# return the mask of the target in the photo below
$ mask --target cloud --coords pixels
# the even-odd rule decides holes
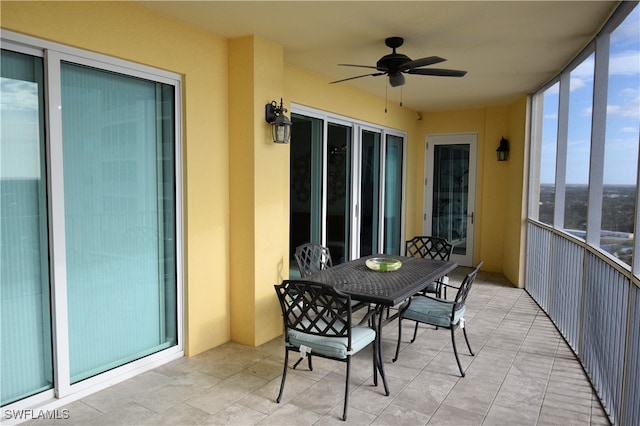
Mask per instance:
[[[594,67],[595,65],[594,54],[592,54],[584,61],[571,71],[570,78],[570,90],[572,91],[578,89],[587,85],[593,85]]]
[[[615,104],[607,104],[607,113],[634,120],[640,122],[640,89],[630,88],[622,89],[615,98],[619,102]]]
[[[640,72],[640,51],[634,50],[629,50],[617,53],[611,55],[609,66],[609,74],[614,75],[637,76]]]
[[[570,83],[570,91],[573,91],[581,88],[587,86],[587,80],[586,80],[582,78],[577,78],[572,75],[574,74],[571,74]]]
[[[5,78],[0,78],[0,93],[2,93],[0,104],[0,108],[5,111],[37,111],[39,107],[38,102],[38,91],[37,84],[30,82]]]

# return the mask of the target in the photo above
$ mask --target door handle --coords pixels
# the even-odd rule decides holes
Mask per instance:
[[[471,212],[471,214],[467,216],[471,218],[471,223],[473,226],[474,222],[474,212]]]

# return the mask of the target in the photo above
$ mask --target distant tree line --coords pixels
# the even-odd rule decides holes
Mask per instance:
[[[634,228],[636,197],[636,187],[628,185],[605,185],[603,189],[603,205],[601,229],[609,231],[633,233]],[[584,185],[567,185],[565,192],[565,218],[564,229],[586,230],[588,206],[588,187]],[[553,222],[555,189],[554,185],[543,184],[540,188],[540,198],[539,221],[550,224]]]

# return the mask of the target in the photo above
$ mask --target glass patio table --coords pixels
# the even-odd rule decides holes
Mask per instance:
[[[383,312],[384,307],[393,307],[405,301],[415,294],[423,290],[431,283],[441,278],[457,267],[457,262],[449,261],[390,255],[377,254],[343,263],[307,276],[303,280],[323,283],[331,285],[342,292],[351,296],[352,300],[372,304],[377,311],[376,340],[378,357],[377,364],[382,373],[383,367],[381,351],[381,333],[383,326],[397,317],[399,312],[391,316],[384,317]],[[398,260],[402,263],[399,268],[394,270],[381,271],[373,270],[366,263],[375,259],[388,260]],[[386,391],[388,396],[388,388],[384,373],[382,375]],[[374,375],[374,382],[377,386],[377,377]]]

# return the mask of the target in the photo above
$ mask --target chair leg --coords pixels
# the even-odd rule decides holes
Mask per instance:
[[[376,360],[375,365],[378,369],[380,373],[382,379],[385,392],[385,396],[389,396],[390,392],[389,391],[387,380],[385,375],[382,357],[381,337],[382,323],[382,312],[380,312],[379,320],[377,325],[376,334],[376,338],[373,343],[374,347],[374,357]],[[377,385],[377,379],[374,383]],[[378,376],[376,375],[374,379]]]
[[[311,355],[308,355],[308,367],[311,372],[313,370],[312,365]],[[301,357],[295,362],[292,368],[294,369],[302,362],[304,358]]]
[[[345,393],[344,400],[343,417],[343,421],[346,421],[347,417],[348,398],[349,394],[350,369],[351,357],[347,355],[346,368],[346,374]]]
[[[462,367],[460,362],[459,357],[456,346],[455,337],[455,329],[453,326],[451,329],[451,334],[453,349],[457,364],[459,368],[462,377],[465,377],[465,373]]]
[[[300,357],[294,364],[292,367],[294,369],[296,369],[298,365],[302,362],[304,358]]]
[[[280,403],[282,396],[287,373],[288,361],[289,350],[285,348],[284,371],[283,369],[283,371],[279,393],[276,400],[277,403]]]
[[[466,327],[464,327],[462,328],[464,337],[468,348],[471,355],[473,356],[475,355],[471,348],[467,335],[466,331]]]
[[[375,341],[372,346],[373,350],[372,349],[373,357],[373,364],[372,362],[373,368],[373,380],[374,386],[378,386],[378,360],[376,346]]]
[[[416,340],[417,334],[419,323],[416,321],[413,337],[410,343],[412,343]]]
[[[392,362],[396,362],[398,358],[401,343],[402,329],[402,317],[401,315],[398,319],[398,337],[395,355],[393,359],[392,358]]]

